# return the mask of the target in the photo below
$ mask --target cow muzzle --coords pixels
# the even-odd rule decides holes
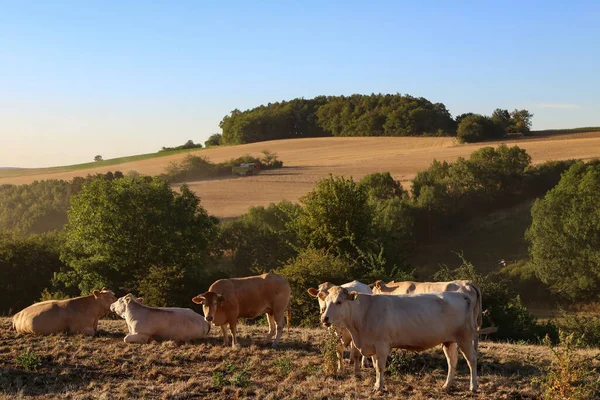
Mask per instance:
[[[206,316],[205,319],[207,322],[212,322],[214,318],[215,317],[208,315],[210,316]]]
[[[322,319],[322,321],[323,325],[327,327],[331,326],[331,322],[330,324],[329,319],[327,316],[324,316]]]

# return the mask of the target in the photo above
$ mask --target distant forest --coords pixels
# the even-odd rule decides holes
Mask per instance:
[[[526,110],[515,110],[509,114],[508,110],[496,109],[491,116],[468,113],[453,118],[443,103],[433,103],[425,98],[398,94],[379,94],[363,95],[355,94],[350,96],[319,96],[312,99],[297,98],[292,100],[272,103],[244,111],[236,109],[224,117],[220,123],[222,130],[221,144],[240,144],[281,139],[340,136],[457,136],[461,141],[471,142],[500,137],[508,133],[516,133],[529,134],[533,115]]]

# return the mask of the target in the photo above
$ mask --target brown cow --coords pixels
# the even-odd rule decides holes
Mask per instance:
[[[269,331],[265,338],[265,344],[269,342],[275,333],[275,339],[271,346],[276,347],[279,342],[284,326],[284,318],[287,309],[288,315],[288,328],[289,326],[289,305],[291,289],[287,280],[281,276],[274,274],[268,273],[263,275],[240,278],[221,279],[213,283],[208,291],[193,298],[192,301],[197,304],[202,304],[206,321],[211,322],[216,326],[220,326],[223,333],[224,346],[228,346],[228,335],[226,329],[228,323],[232,336],[232,346],[237,347],[236,328],[238,318],[253,318],[266,313],[269,324]]]
[[[34,304],[15,314],[13,318],[13,328],[20,333],[31,333],[45,335],[54,334],[62,332],[75,333],[82,333],[88,335],[93,335],[97,332],[98,320],[110,310],[110,305],[117,300],[113,292],[104,288],[100,291],[94,290],[91,295],[63,300],[50,300]]]

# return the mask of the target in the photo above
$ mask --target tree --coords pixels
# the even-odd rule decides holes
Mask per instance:
[[[103,157],[101,155],[97,155],[94,157],[94,161],[97,162],[103,161]]]
[[[490,118],[477,114],[472,114],[461,119],[457,129],[457,136],[460,141],[469,143],[470,142],[475,142],[483,140],[490,136],[490,129],[493,124]]]
[[[596,300],[600,298],[598,288],[600,281],[600,201],[600,161],[588,163],[577,162],[564,173],[557,186],[550,190],[543,199],[538,199],[531,210],[533,222],[525,234],[530,243],[530,254],[537,276],[553,290],[572,300]]]
[[[405,192],[400,182],[393,179],[393,178],[389,172],[383,173],[374,173],[367,175],[360,180],[359,185],[362,188],[366,191],[369,197],[381,200],[402,196]]]
[[[125,177],[112,181],[100,178],[85,184],[79,194],[73,198],[66,233],[66,243],[60,258],[70,266],[58,276],[58,280],[77,287],[85,294],[94,288],[105,286],[115,290],[136,291],[141,288],[141,295],[149,294],[148,279],[157,281],[161,270],[179,271],[185,277],[180,281],[175,279],[172,285],[184,285],[184,290],[171,290],[168,294],[169,304],[188,305],[190,296],[202,286],[203,272],[208,247],[216,235],[216,219],[209,216],[201,206],[199,198],[185,185],[181,186],[180,193],[173,191],[165,181],[155,177]]]
[[[526,135],[530,134],[531,120],[534,115],[527,110],[515,110],[510,114],[511,116],[509,130],[511,132],[517,132]]]
[[[218,133],[215,133],[210,136],[206,142],[205,140],[205,146],[208,147],[218,146],[221,145],[222,135]]]
[[[508,110],[501,109],[497,108],[492,115],[492,119],[493,123],[501,129],[503,134],[507,133],[509,128],[511,124],[511,116]]]

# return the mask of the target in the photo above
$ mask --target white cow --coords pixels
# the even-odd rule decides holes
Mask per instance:
[[[442,343],[449,367],[447,379],[443,388],[448,389],[453,384],[458,355],[457,344],[467,361],[471,372],[470,391],[477,391],[477,360],[472,341],[473,334],[492,333],[496,328],[477,329],[475,316],[472,310],[472,298],[467,294],[456,292],[432,293],[416,295],[375,295],[359,294],[340,287],[331,287],[328,295],[320,294],[320,298],[325,301],[326,308],[320,320],[326,326],[333,324],[344,327],[350,331],[354,345],[358,348],[363,356],[374,356],[376,375],[375,390],[384,390],[384,373],[387,357],[392,348],[397,348],[418,351],[426,350]]]
[[[358,351],[353,345],[350,333],[346,328],[334,327],[333,328],[340,339],[340,342],[337,347],[338,366],[338,370],[343,370],[343,354],[344,348],[350,346],[350,357],[354,364],[354,371],[357,375],[359,371],[358,357],[360,357],[360,353]],[[313,288],[308,288],[308,293],[312,296],[317,298],[319,305],[321,314],[325,311],[325,303],[318,294],[323,293],[327,295],[330,288],[336,286],[329,282],[324,282],[319,285],[317,289]],[[350,291],[354,291],[358,293],[371,294],[372,290],[368,285],[355,280],[344,284],[340,286]],[[366,366],[366,357],[362,357],[362,365],[364,369]]]
[[[471,280],[458,280],[447,282],[416,282],[410,281],[396,282],[392,281],[387,284],[380,280],[368,286],[373,288],[373,294],[418,294],[440,292],[462,292],[470,295],[473,300],[473,311],[476,317],[477,327],[479,330],[482,325],[482,297],[480,288]],[[475,334],[473,339],[475,351],[478,351],[479,334]]]
[[[188,341],[206,337],[210,330],[210,323],[206,322],[203,316],[188,308],[154,308],[141,304],[142,299],[137,299],[130,293],[120,298],[110,306],[111,310],[126,320],[129,333],[124,339],[124,343],[147,343],[151,338],[159,340],[167,340]]]

